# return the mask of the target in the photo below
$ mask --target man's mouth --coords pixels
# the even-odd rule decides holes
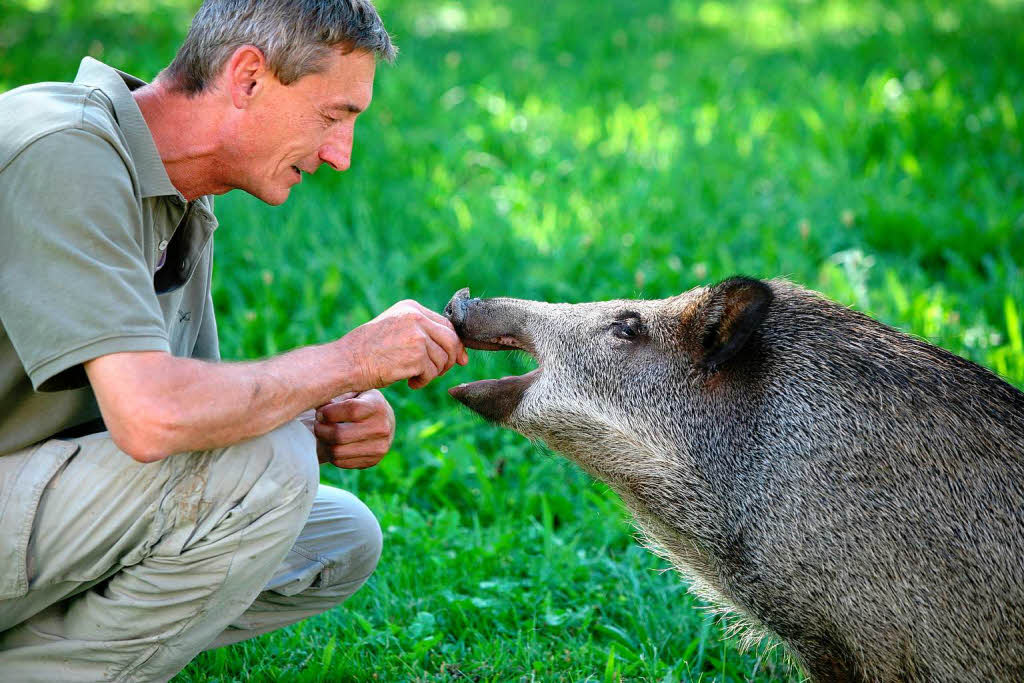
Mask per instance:
[[[503,350],[522,350],[537,358],[532,342],[517,326],[505,321],[500,308],[496,309],[488,300],[471,299],[467,288],[456,293],[446,307],[445,314],[452,322],[464,345],[472,349],[496,351]],[[451,396],[488,419],[497,422],[503,422],[515,411],[529,387],[538,379],[541,371],[539,367],[525,374],[465,383],[449,389]]]
[[[291,168],[296,178],[296,183],[300,183],[302,180],[302,174],[301,169],[294,165],[292,165]]]

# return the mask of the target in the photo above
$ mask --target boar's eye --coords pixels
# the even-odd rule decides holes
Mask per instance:
[[[618,338],[626,340],[634,340],[641,336],[644,332],[643,325],[639,317],[633,315],[618,319],[612,322],[610,329],[613,335]]]

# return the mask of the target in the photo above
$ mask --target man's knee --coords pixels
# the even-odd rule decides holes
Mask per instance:
[[[340,584],[355,582],[363,583],[376,569],[382,552],[382,532],[378,521],[372,511],[360,500],[350,493],[336,489],[330,489],[332,495],[336,493],[351,500],[347,502],[346,509],[351,517],[352,541],[346,541],[345,546],[351,546],[351,550],[345,552],[343,560],[339,562],[341,569],[333,579],[331,583]]]
[[[349,492],[322,485],[306,529],[296,545],[314,551],[324,564],[318,581],[314,582],[314,592],[323,595],[334,595],[342,601],[356,591],[376,569],[382,550],[382,535],[379,523],[371,510],[360,500]],[[308,530],[314,533],[307,535]]]

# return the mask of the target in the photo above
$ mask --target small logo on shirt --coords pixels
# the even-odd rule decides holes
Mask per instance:
[[[182,323],[191,321],[191,311],[181,311],[179,308],[178,312],[179,318],[179,322]]]

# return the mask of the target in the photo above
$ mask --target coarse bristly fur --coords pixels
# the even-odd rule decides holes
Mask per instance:
[[[489,419],[546,443],[613,488],[630,508],[642,533],[690,580],[695,591],[751,628],[753,636],[774,635],[814,681],[1024,681],[1024,394],[985,369],[787,282],[734,278],[663,300],[626,300],[570,305],[507,299],[471,299],[465,289],[452,298],[447,312],[468,347],[490,349],[523,348],[537,358],[539,369],[521,377],[475,382],[452,388],[452,395]]]

